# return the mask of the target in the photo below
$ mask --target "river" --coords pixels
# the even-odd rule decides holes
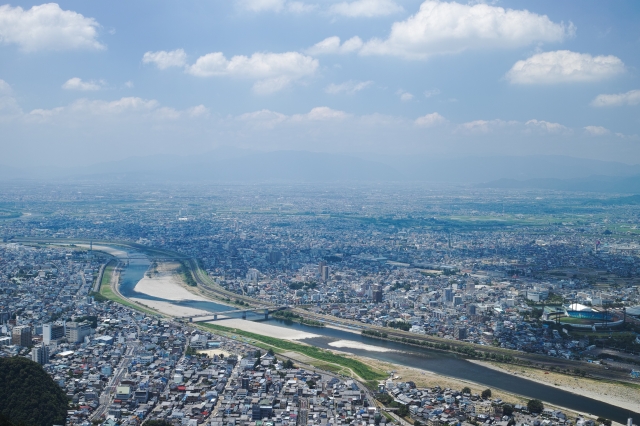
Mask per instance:
[[[304,342],[326,349],[335,349],[328,344],[340,340],[348,340],[393,350],[385,352],[376,352],[353,348],[341,347],[342,351],[387,362],[421,369],[443,375],[471,381],[509,392],[545,401],[583,413],[588,413],[610,419],[625,425],[628,418],[640,419],[640,414],[593,399],[508,374],[496,371],[467,361],[454,354],[420,348],[396,342],[388,342],[337,329],[312,327],[276,319],[268,319],[269,324],[303,331],[322,336],[303,340]],[[123,296],[166,301],[177,305],[188,306],[212,312],[231,311],[229,306],[213,302],[193,301],[174,301],[158,298],[135,291],[135,286],[143,277],[150,265],[149,260],[140,253],[129,252],[128,263],[123,269],[119,285],[119,290]],[[249,315],[248,319],[263,317],[261,315]],[[121,260],[125,259],[120,255]]]

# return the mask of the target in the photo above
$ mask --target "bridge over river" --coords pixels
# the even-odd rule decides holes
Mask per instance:
[[[238,318],[254,320],[265,320],[269,319],[269,314],[278,311],[287,309],[287,306],[280,306],[282,307],[268,308],[235,309],[232,310],[216,312],[212,312],[204,314],[192,315],[177,317],[175,318],[182,320],[187,320],[190,322],[198,322],[222,320],[223,319]],[[248,314],[252,313],[255,314],[256,318],[248,318]]]

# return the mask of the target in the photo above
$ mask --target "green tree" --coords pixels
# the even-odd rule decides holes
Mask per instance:
[[[487,399],[491,398],[492,394],[492,393],[491,389],[486,389],[482,391],[481,395],[483,399]]]
[[[462,393],[465,394],[471,394],[471,389],[469,387],[465,387],[462,389]]]
[[[44,370],[40,365],[30,360],[19,357],[0,359],[0,416],[7,420],[10,424],[21,424],[39,426],[50,426],[54,424],[65,424],[68,406],[68,399],[62,390]]]
[[[599,424],[603,424],[607,426],[611,426],[612,425],[612,421],[608,419],[602,417],[598,417],[597,419],[597,423]]]
[[[544,406],[542,402],[543,401],[541,401],[537,399],[533,399],[528,401],[527,406],[528,411],[532,413],[540,413],[544,410]]]
[[[503,404],[502,408],[503,410],[503,414],[509,416],[511,416],[513,413],[513,406],[509,404]]]
[[[401,417],[405,417],[409,414],[409,410],[407,406],[402,404],[399,404],[397,414]]]

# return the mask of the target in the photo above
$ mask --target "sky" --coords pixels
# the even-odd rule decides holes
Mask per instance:
[[[303,0],[202,0],[188,1],[138,0],[134,2],[86,1],[0,3],[0,165],[19,167],[72,167],[153,154],[196,155],[223,147],[262,151],[301,150],[355,155],[444,157],[508,155],[565,155],[640,164],[640,1],[537,1]]]

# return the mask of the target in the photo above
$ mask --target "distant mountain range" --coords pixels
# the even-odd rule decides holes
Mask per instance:
[[[613,193],[619,193],[640,194],[640,175],[628,177],[608,176],[603,176],[592,176],[585,178],[563,179],[531,179],[525,180],[501,179],[477,185],[477,187],[484,188],[509,189],[540,189],[566,191]]]
[[[19,179],[47,179],[148,182],[378,182],[423,182],[472,185],[483,188],[502,188],[525,189],[532,188],[577,191],[640,193],[640,166],[621,163],[562,156],[535,156],[513,157],[506,156],[439,158],[423,155],[411,156],[385,156],[361,154],[335,154],[304,151],[282,151],[260,152],[229,148],[222,148],[202,154],[185,156],[169,155],[156,155],[144,157],[134,157],[70,169],[58,168],[24,170],[8,167],[0,167],[0,180]]]

